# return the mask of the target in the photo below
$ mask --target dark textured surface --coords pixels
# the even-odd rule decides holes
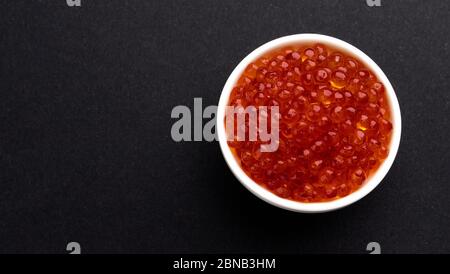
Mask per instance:
[[[82,8],[68,8],[64,0],[40,1],[2,1],[0,12],[0,252],[29,252],[64,253],[68,241],[80,241],[84,253],[111,252],[138,252],[153,253],[190,252],[365,253],[366,243],[373,241],[380,242],[384,253],[450,252],[450,183],[449,164],[450,70],[450,1],[382,0],[383,7],[368,8],[363,0],[295,0],[285,1],[239,0],[139,1],[83,0]],[[370,55],[387,74],[395,88],[401,105],[404,127],[399,154],[388,176],[376,190],[358,203],[340,211],[318,215],[302,215],[280,210],[261,201],[244,189],[232,175],[223,160],[217,143],[197,142],[174,143],[170,136],[172,107],[180,104],[192,106],[194,97],[203,97],[204,105],[217,104],[222,87],[235,65],[249,52],[261,44],[285,34],[315,32],[331,35],[350,42]]]

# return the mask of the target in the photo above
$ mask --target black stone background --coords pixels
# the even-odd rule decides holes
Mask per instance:
[[[368,8],[364,0],[228,0],[151,1],[137,0],[83,0],[81,8],[68,8],[64,0],[1,0],[0,12],[0,253],[66,253],[65,248],[69,241],[79,241],[84,253],[364,253],[368,242],[379,241],[384,253],[437,253],[450,251],[450,222],[449,125],[450,107],[449,82],[450,2],[445,0],[382,0],[383,7]],[[307,32],[327,34],[346,40],[364,51],[376,61],[389,77],[397,92],[403,116],[403,134],[398,156],[390,172],[381,185],[367,197],[348,208],[327,214],[311,215],[296,214],[270,206],[249,193],[233,176],[226,165],[216,142],[173,142],[170,135],[172,108],[177,105],[193,106],[193,97],[202,97],[205,105],[216,105],[225,81],[238,62],[257,46],[280,36]]]

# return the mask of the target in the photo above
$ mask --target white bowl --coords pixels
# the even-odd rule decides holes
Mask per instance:
[[[305,213],[315,213],[331,211],[347,206],[359,200],[365,196],[378,186],[389,170],[392,165],[397,153],[400,141],[401,133],[401,116],[399,104],[394,89],[386,76],[377,64],[363,52],[348,43],[333,37],[317,34],[297,34],[295,35],[285,36],[271,41],[257,48],[241,61],[231,74],[228,79],[223,89],[218,106],[217,115],[217,130],[220,146],[225,159],[230,169],[240,182],[250,191],[258,197],[267,202],[275,206],[288,210]],[[382,82],[385,88],[391,111],[393,128],[389,154],[380,166],[377,171],[368,178],[360,188],[347,196],[335,200],[324,202],[305,203],[281,198],[258,184],[249,177],[242,169],[234,156],[227,143],[227,138],[225,130],[225,109],[228,103],[231,91],[246,68],[249,64],[270,51],[287,46],[296,44],[300,44],[321,43],[354,57],[358,60],[363,62],[365,66],[375,74],[378,80]]]

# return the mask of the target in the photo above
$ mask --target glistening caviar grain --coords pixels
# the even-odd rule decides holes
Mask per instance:
[[[228,141],[229,145],[246,174],[256,182],[281,197],[303,202],[323,202],[343,197],[357,190],[378,168],[381,163],[388,155],[392,130],[391,115],[383,84],[359,60],[321,44],[285,48],[271,52],[249,65],[232,91],[228,105],[233,106],[278,106],[280,111],[279,136],[279,146],[277,152],[260,152],[261,141]]]

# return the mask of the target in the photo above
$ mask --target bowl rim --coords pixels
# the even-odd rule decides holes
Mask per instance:
[[[280,208],[296,212],[307,213],[315,213],[326,212],[339,209],[354,203],[364,197],[377,187],[386,175],[391,167],[397,154],[400,143],[401,135],[401,115],[399,103],[393,87],[385,74],[377,64],[366,54],[354,46],[340,39],[326,35],[310,33],[304,33],[285,36],[275,39],[264,44],[254,50],[243,59],[235,68],[230,75],[225,84],[220,97],[217,110],[216,123],[218,138],[221,150],[227,164],[237,179],[253,194],[268,203]],[[269,51],[295,44],[302,44],[321,43],[332,47],[339,51],[355,57],[358,61],[362,61],[368,69],[374,73],[379,81],[383,83],[388,99],[392,117],[393,130],[390,145],[390,150],[388,156],[379,167],[377,171],[369,177],[366,181],[359,189],[344,197],[334,200],[323,202],[316,202],[308,203],[295,201],[282,198],[261,186],[250,178],[242,169],[228,146],[225,129],[225,111],[231,92],[237,81],[249,64]]]

